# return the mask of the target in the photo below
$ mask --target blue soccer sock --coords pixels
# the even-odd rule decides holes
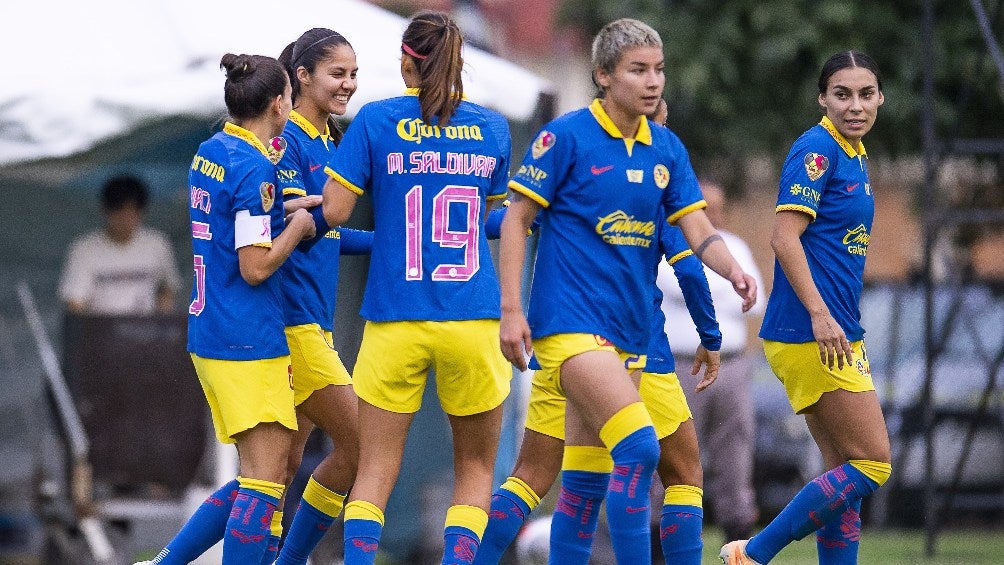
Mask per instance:
[[[566,445],[561,464],[561,487],[551,520],[551,535],[549,565],[584,565],[589,562],[589,558],[600,517],[600,508],[610,482],[610,470],[614,467],[607,448],[582,445]]]
[[[817,547],[818,561],[820,565],[856,565],[858,561],[858,552],[861,529],[861,521],[860,517],[861,499],[858,499],[851,503],[849,508],[836,519],[828,522],[817,532]]]
[[[806,485],[766,527],[749,540],[745,550],[751,559],[766,564],[789,543],[803,538],[810,533],[821,528],[827,523],[837,519],[856,501],[872,493],[888,478],[891,468],[887,463],[855,460],[832,469]]]
[[[703,510],[702,505],[703,489],[689,485],[671,485],[666,489],[660,522],[660,542],[666,565],[700,565],[703,547],[702,531],[703,521]]]
[[[289,529],[276,565],[305,565],[311,552],[315,549],[343,508],[345,495],[327,489],[311,476],[306,486],[301,500]]]
[[[477,565],[498,565],[502,555],[512,543],[532,510],[540,503],[540,497],[525,482],[516,477],[509,477],[506,482],[497,489],[492,498],[488,523],[473,563]]]
[[[259,565],[272,565],[277,557],[282,536],[282,526],[283,512],[276,509],[273,513],[268,541],[266,546],[266,550]]]
[[[641,401],[620,409],[600,430],[600,437],[610,450],[614,465],[606,498],[606,509],[614,554],[618,563],[646,564],[651,562],[650,506],[649,493],[653,474],[658,462],[660,450],[654,429],[647,411]]]
[[[383,511],[374,505],[366,501],[356,500],[347,504],[345,508],[344,535],[344,565],[373,565],[375,561],[384,523],[384,516]]]
[[[284,490],[284,485],[263,480],[238,477],[240,486],[227,523],[223,539],[223,565],[247,565],[261,562],[266,550],[271,531],[272,517]]]
[[[197,558],[222,539],[225,527],[230,515],[233,502],[236,498],[239,487],[238,482],[235,478],[207,497],[178,533],[154,559],[153,563],[159,565],[186,565]]]
[[[444,529],[444,552],[441,565],[471,565],[479,548],[480,540],[488,523],[488,515],[482,508],[466,505],[453,505],[447,511]]]

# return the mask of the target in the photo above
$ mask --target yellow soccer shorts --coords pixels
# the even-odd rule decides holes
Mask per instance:
[[[352,385],[352,380],[338,354],[334,349],[331,332],[325,331],[316,323],[285,327],[285,334],[289,346],[294,396],[294,406],[298,406],[316,391],[331,385],[339,386]]]
[[[560,367],[563,362],[572,356],[591,351],[610,351],[618,354],[628,372],[644,367],[646,356],[629,353],[618,348],[603,337],[590,334],[557,334],[534,340],[534,353],[541,366],[532,376],[525,428],[559,439],[564,440],[564,429],[566,398],[560,382]]]
[[[657,373],[643,372],[640,383],[639,392],[641,398],[652,419],[657,438],[661,440],[676,432],[680,425],[687,420],[693,417],[677,374],[673,372],[669,373]]]
[[[875,391],[865,346],[863,340],[852,342],[853,362],[842,369],[835,367],[831,369],[821,361],[817,342],[792,343],[764,340],[763,345],[766,358],[774,373],[784,386],[790,403],[796,414],[799,414],[817,402],[823,393],[841,390],[853,392]]]
[[[353,386],[358,397],[379,408],[398,413],[414,413],[420,409],[429,369],[435,372],[437,391],[443,411],[453,416],[467,416],[491,410],[501,405],[509,393],[512,369],[499,348],[499,321],[494,319],[455,321],[423,321],[367,322],[353,375]]]
[[[210,408],[216,436],[222,443],[235,443],[234,436],[263,423],[276,422],[291,430],[297,430],[290,370],[290,356],[284,356],[264,360],[240,361],[210,359],[191,354],[192,361]]]
[[[693,417],[676,373],[661,374],[642,372],[639,394],[652,419],[658,439],[662,439],[674,433],[682,423]],[[560,388],[560,379],[556,378],[557,370],[552,368],[536,370],[532,378],[525,427],[531,430],[563,441],[566,399]]]

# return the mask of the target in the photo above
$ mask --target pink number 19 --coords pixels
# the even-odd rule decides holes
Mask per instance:
[[[460,264],[440,264],[434,268],[431,275],[432,281],[468,281],[479,271],[479,231],[481,223],[481,202],[477,187],[453,185],[447,185],[433,199],[433,209],[431,219],[431,240],[445,248],[464,248],[464,262]],[[419,280],[423,279],[422,256],[422,185],[416,185],[406,195],[406,280]],[[450,231],[450,208],[453,203],[466,204],[466,229],[462,231]]]

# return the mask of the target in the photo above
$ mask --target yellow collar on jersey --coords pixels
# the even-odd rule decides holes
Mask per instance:
[[[322,135],[313,124],[303,116],[294,110],[291,110],[289,120],[302,129],[311,139],[316,139],[319,135],[327,147],[327,141],[331,138],[329,125],[325,123],[325,130]]]
[[[404,95],[411,95],[418,96],[419,92],[420,92],[420,88],[417,87],[407,88],[406,87]],[[468,100],[466,94],[462,94],[461,97],[462,100]]]
[[[827,116],[823,116],[820,125],[824,127],[850,158],[859,157],[867,157],[867,153],[864,146],[863,142],[859,141],[859,150],[855,150],[851,144],[836,128],[832,122]]]
[[[639,118],[639,125],[636,133],[633,138],[625,137],[613,122],[601,104],[601,99],[597,98],[590,104],[589,109],[599,124],[611,137],[616,138],[623,139],[629,156],[631,155],[635,141],[651,146],[652,142],[651,131],[648,125],[648,121],[645,116]]]
[[[268,157],[269,154],[264,144],[258,139],[254,133],[231,122],[226,122],[223,129],[224,133],[226,133],[242,139],[260,151],[264,156]]]

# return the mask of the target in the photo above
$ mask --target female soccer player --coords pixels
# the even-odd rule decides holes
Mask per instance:
[[[511,146],[507,121],[499,114],[463,100],[461,33],[455,22],[443,13],[423,12],[413,17],[403,34],[401,68],[407,95],[369,104],[361,108],[329,164],[322,208],[312,211],[321,230],[346,221],[359,195],[367,191],[372,198],[375,229],[369,273],[361,313],[367,322],[352,379],[359,401],[360,467],[345,512],[345,558],[347,564],[373,563],[384,521],[384,510],[399,473],[407,432],[421,401],[428,371],[435,370],[439,398],[453,429],[455,474],[454,497],[446,517],[444,563],[470,563],[485,527],[501,421],[501,405],[509,390],[510,369],[494,343],[499,331],[499,288],[483,227],[488,201],[505,197]]]
[[[277,201],[275,164],[267,156],[271,140],[281,132],[291,110],[291,88],[286,72],[278,61],[266,56],[226,54],[220,64],[226,70],[225,101],[232,121],[200,147],[192,162],[189,177],[195,279],[189,311],[188,349],[210,406],[218,440],[237,445],[241,475],[225,485],[194,514],[178,535],[150,564],[189,564],[205,547],[200,540],[206,536],[219,537],[220,529],[212,501],[233,499],[223,538],[223,564],[232,565],[260,564],[265,554],[272,514],[283,493],[290,439],[297,425],[289,381],[289,350],[284,336],[280,279],[272,276],[302,239],[314,235],[314,224],[308,212],[299,209],[285,218],[281,201]],[[189,554],[190,547],[199,547],[199,553]]]
[[[879,71],[873,59],[857,50],[835,54],[824,63],[818,84],[818,101],[824,112],[822,120],[799,137],[791,147],[782,170],[771,245],[775,253],[774,282],[760,333],[768,362],[784,386],[795,413],[803,414],[829,471],[807,484],[775,519],[751,539],[726,543],[719,555],[729,565],[766,564],[786,545],[816,530],[820,564],[848,564],[857,563],[861,499],[879,488],[891,474],[889,438],[880,404],[871,379],[859,313],[859,299],[874,210],[874,200],[866,166],[866,152],[861,140],[874,124],[879,106],[884,102]]]
[[[587,563],[589,551],[588,531],[580,538],[580,526],[605,498],[615,552],[619,563],[651,563],[648,488],[660,454],[656,433],[629,371],[643,367],[650,336],[651,297],[658,251],[656,224],[663,221],[678,224],[696,255],[732,282],[747,308],[755,301],[755,282],[737,265],[701,210],[704,205],[685,147],[667,128],[651,128],[645,116],[655,111],[665,83],[661,37],[650,26],[633,19],[620,19],[605,26],[593,41],[594,77],[603,95],[587,108],[571,112],[549,123],[539,134],[509,187],[516,193],[503,222],[500,265],[502,293],[501,348],[507,359],[524,371],[532,349],[544,370],[560,375],[558,385],[567,398],[562,486],[551,532],[551,563]],[[527,319],[522,313],[520,295],[527,227],[542,209],[540,235]],[[595,459],[602,446],[608,450],[613,462]]]
[[[351,378],[333,347],[332,337],[340,254],[367,252],[372,233],[342,228],[316,234],[310,245],[301,245],[282,267],[286,336],[290,348],[293,390],[299,428],[294,438],[287,469],[287,487],[300,464],[305,442],[315,423],[333,439],[336,449],[322,460],[309,479],[277,562],[281,565],[302,565],[339,513],[355,477],[358,459],[357,399],[351,385]],[[345,114],[347,104],[356,90],[357,63],[354,49],[342,35],[326,28],[313,28],[285,48],[279,58],[291,78],[293,109],[283,132],[284,150],[278,165],[279,191],[289,204],[302,201],[319,203],[327,175],[322,171],[343,135],[333,117]],[[269,551],[277,550],[282,521],[280,511],[273,518],[273,537]]]
[[[701,535],[703,521],[702,498],[702,475],[695,426],[675,369],[675,364],[666,334],[665,319],[661,309],[662,291],[653,286],[651,338],[647,351],[647,362],[642,374],[639,394],[653,421],[660,447],[660,457],[657,469],[665,489],[664,504],[660,521],[660,541],[667,564],[699,565],[703,546]],[[513,474],[494,493],[488,527],[474,565],[497,565],[505,549],[512,543],[528,515],[550,489],[561,468],[566,401],[551,371],[536,370],[532,381],[526,426]],[[696,375],[702,365],[707,364],[704,378],[697,384],[697,390],[703,390],[715,380],[719,359],[717,351],[721,343],[708,283],[702,264],[689,249],[679,229],[660,222],[660,245],[667,261],[672,266],[701,337],[701,345],[695,354],[697,365],[691,372]],[[609,465],[610,458],[603,447],[590,450],[597,461]],[[592,513],[588,527],[583,528],[587,534],[595,530],[599,513]]]

